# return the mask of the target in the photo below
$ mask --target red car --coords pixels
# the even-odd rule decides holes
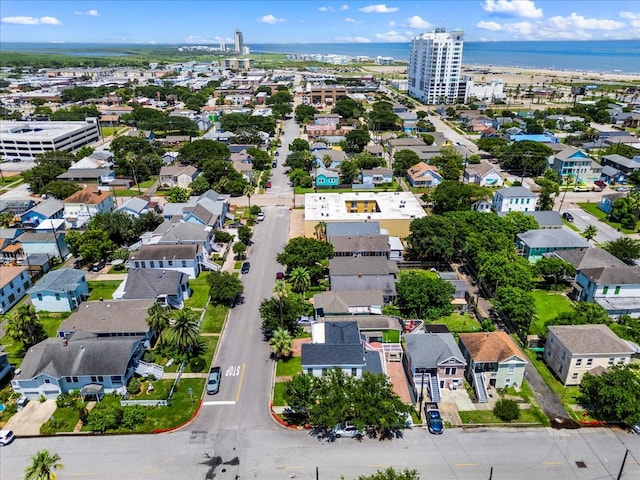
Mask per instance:
[[[276,275],[276,280],[282,280],[286,277],[285,276],[283,272],[277,272]]]
[[[265,186],[266,188],[270,188],[272,187],[272,183],[270,181],[268,182],[267,182]]]

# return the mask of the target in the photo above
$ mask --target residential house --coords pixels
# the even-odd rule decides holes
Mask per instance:
[[[165,166],[161,167],[159,175],[159,185],[165,188],[179,187],[183,189],[188,189],[193,180],[197,177],[199,172],[197,168],[188,164],[187,166]]]
[[[179,152],[173,151],[168,151],[163,154],[161,158],[162,158],[163,165],[167,166],[172,164],[176,162],[178,158],[179,154]]]
[[[370,351],[381,352],[387,361],[402,361],[403,353],[401,340],[404,329],[404,324],[399,318],[376,314],[357,314],[350,316],[325,316],[323,322],[345,322],[354,321],[357,323],[361,341],[365,348],[365,357]]]
[[[68,228],[81,228],[95,215],[101,213],[107,213],[113,211],[115,207],[112,193],[108,191],[99,190],[96,186],[89,186],[80,190],[63,200],[64,208],[64,217]]]
[[[602,167],[601,177],[600,180],[608,184],[626,183],[627,179],[627,175],[614,167],[609,165],[607,165]]]
[[[315,168],[315,188],[338,187],[340,179],[339,178],[340,175],[338,171],[329,169],[323,167]]]
[[[109,161],[86,157],[72,164],[67,171],[57,176],[58,180],[63,180],[72,181],[78,183],[107,184],[115,179],[115,173],[112,169]]]
[[[142,268],[176,270],[184,273],[188,275],[190,279],[194,279],[200,274],[203,257],[201,245],[157,245],[142,245],[139,250],[131,253],[128,260],[129,268]]]
[[[154,299],[135,299],[113,300],[106,299],[104,300],[86,302],[74,312],[58,327],[57,336],[63,338],[68,337],[76,331],[90,332],[100,337],[134,337],[143,338],[145,342],[149,342],[154,334],[146,320],[148,316],[147,310],[155,303]]]
[[[363,152],[369,152],[373,157],[378,158],[383,158],[384,156],[384,149],[382,145],[379,145],[376,144],[372,145],[366,145],[363,150]]]
[[[466,375],[469,382],[473,385],[479,402],[488,402],[488,390],[491,386],[497,389],[523,386],[525,368],[528,363],[525,356],[507,333],[503,331],[496,331],[492,332],[459,333],[459,345],[467,364],[467,370]]]
[[[628,177],[632,172],[640,170],[640,156],[637,156],[630,158],[617,154],[612,154],[608,155],[601,156],[601,163],[603,167],[611,167],[616,170],[616,174],[610,177],[618,183],[625,183]]]
[[[451,389],[464,388],[464,374],[467,363],[452,334],[448,333],[407,334],[403,336],[405,347],[405,368],[408,374],[416,398],[425,397],[428,392],[432,402],[439,402],[441,398],[441,389],[447,388]]]
[[[31,280],[28,274],[28,268],[25,266],[8,266],[0,265],[0,314],[5,314],[16,304],[23,298],[28,290],[32,286]]]
[[[87,299],[89,295],[89,290],[88,285],[84,271],[70,268],[64,268],[55,270],[49,272],[29,290],[31,302],[37,311],[58,312],[69,312],[77,308],[82,301]]]
[[[567,147],[554,154],[551,160],[551,168],[562,178],[572,178],[578,183],[592,183],[600,179],[602,171],[602,166],[594,161],[584,151],[571,147]]]
[[[334,291],[351,290],[382,290],[385,303],[391,302],[397,296],[395,283],[398,268],[396,263],[384,257],[360,257],[354,258],[344,257],[330,258],[329,265],[329,269],[331,288]]]
[[[455,271],[451,272],[439,272],[438,275],[441,279],[451,284],[455,289],[451,303],[454,307],[455,311],[462,313],[468,311],[468,304],[469,290],[466,281],[458,277],[457,273]]]
[[[464,182],[469,183],[473,183],[485,187],[495,187],[502,186],[504,182],[504,179],[496,167],[488,161],[482,161],[478,164],[467,164],[464,171]]]
[[[34,207],[37,203],[32,199],[0,199],[0,213],[9,213],[15,217],[20,216],[27,211]]]
[[[186,222],[197,223],[208,226],[215,230],[223,227],[226,219],[229,218],[234,219],[228,212],[229,208],[229,195],[222,195],[212,190],[210,190],[196,197],[192,195],[187,203],[168,203],[164,205],[163,216],[167,221],[175,221],[182,220]]]
[[[323,167],[334,169],[338,169],[342,163],[348,159],[344,151],[327,148],[328,149],[314,150],[311,152],[314,158],[314,165],[319,169]],[[329,165],[327,167],[327,162]]]
[[[63,393],[74,390],[87,391],[87,386],[101,396],[113,392],[124,394],[128,381],[133,377],[135,367],[144,351],[142,337],[101,337],[95,334],[78,330],[66,338],[49,338],[35,345],[28,350],[21,364],[20,372],[11,381],[14,391],[35,401],[42,397],[52,399]]]
[[[519,186],[517,187],[510,187],[497,190],[494,195],[492,203],[492,208],[496,213],[514,211],[525,212],[535,210],[538,198],[537,194],[524,187]]]
[[[376,167],[377,168],[362,170],[360,177],[362,184],[368,185],[372,185],[391,184],[393,181],[393,170],[388,168]]]
[[[492,205],[488,200],[480,199],[472,203],[471,208],[472,211],[477,211],[482,213],[486,213],[491,212]]]
[[[554,251],[544,256],[553,256],[565,261],[574,266],[577,271],[579,270],[604,267],[621,266],[627,265],[619,259],[600,247],[592,247],[581,249]]]
[[[620,198],[624,198],[628,195],[623,192],[615,192],[607,195],[603,195],[598,203],[598,208],[609,215],[613,208],[614,203]]]
[[[123,212],[135,218],[139,218],[149,212],[158,213],[158,207],[156,202],[151,202],[149,197],[143,196],[138,197],[132,197],[128,199],[115,209],[116,212]]]
[[[602,306],[610,316],[630,315],[635,318],[640,317],[640,266],[619,265],[580,269],[576,274],[576,294],[579,301],[593,301]]]
[[[53,198],[49,198],[27,211],[21,215],[21,224],[25,227],[37,227],[42,221],[52,219],[61,219],[64,215],[64,204],[60,200]]]
[[[423,162],[419,162],[419,163],[411,167],[407,171],[407,179],[412,187],[432,188],[438,186],[443,180],[442,176],[439,173],[439,168],[433,165],[429,165]]]
[[[34,254],[45,254],[53,258],[57,257],[62,260],[70,253],[70,249],[66,242],[66,233],[63,229],[66,221],[60,219],[48,220],[42,222],[33,230],[24,231],[16,240],[19,242],[25,258]]]
[[[24,231],[22,228],[0,228],[0,263],[6,263],[17,262],[25,256],[18,238]]]
[[[364,290],[356,291],[345,290],[341,291],[327,291],[319,293],[313,296],[314,314],[316,319],[319,320],[327,316],[356,315],[370,315],[372,314],[381,315],[381,308],[384,302],[382,291],[378,290]]]
[[[628,364],[634,351],[629,344],[621,339],[604,324],[585,324],[577,325],[549,326],[547,339],[544,352],[544,358],[547,364],[564,385],[580,385],[585,373],[597,373],[611,366]]]
[[[184,300],[188,299],[191,293],[188,275],[182,272],[171,270],[151,269],[141,268],[128,271],[127,276],[118,287],[112,296],[115,300],[123,299],[128,300],[151,299],[160,304],[177,309],[183,308],[184,304]]]
[[[373,373],[384,373],[384,362],[379,352],[365,350],[361,341],[357,323],[353,321],[346,322],[326,322],[314,324],[312,328],[312,343],[306,343],[302,345],[301,354],[301,367],[303,373],[316,376],[322,376],[335,369],[340,370],[346,374],[360,379],[365,371],[369,371]]]
[[[214,251],[220,251],[219,247],[215,242],[215,232],[211,227],[198,223],[179,221],[164,222],[157,227],[153,232],[148,232],[142,235],[141,238],[143,245],[159,244],[160,245],[197,245],[201,246],[204,252],[209,255]]]
[[[232,167],[243,176],[244,179],[251,185],[253,181],[253,169],[250,157],[247,161],[236,160],[232,160]]]
[[[379,222],[372,221],[374,222],[326,222],[324,226],[326,239],[329,240],[334,237],[344,237],[366,235],[380,235],[381,231]]]
[[[528,211],[523,213],[527,216],[533,217],[538,223],[540,229],[553,229],[562,228],[564,225],[561,215],[556,211]]]
[[[572,250],[592,247],[588,241],[579,235],[567,229],[537,229],[519,233],[516,236],[516,247],[521,255],[525,257],[530,262],[534,263],[542,258],[545,253],[553,252],[563,250]]]
[[[343,236],[333,236],[327,239],[333,245],[334,249],[333,254],[334,258],[341,257],[384,257],[388,259],[390,255],[389,235],[385,234],[377,235],[365,235]]]

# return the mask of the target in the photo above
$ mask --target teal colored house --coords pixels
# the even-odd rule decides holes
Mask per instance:
[[[68,312],[74,310],[81,302],[89,297],[89,290],[88,285],[84,271],[75,269],[62,268],[48,273],[34,286],[28,291],[32,303],[37,311],[60,312]]]
[[[337,171],[331,170],[324,168],[318,168],[316,171],[316,181],[315,185],[317,188],[336,187],[339,185],[339,174]]]
[[[536,230],[531,230],[517,234],[516,239],[516,247],[520,255],[524,256],[530,262],[534,263],[541,259],[545,253],[553,252],[563,250],[574,250],[588,248],[592,247],[583,237],[571,231],[563,229],[540,229]]]

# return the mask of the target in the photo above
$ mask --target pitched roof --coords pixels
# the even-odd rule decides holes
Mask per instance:
[[[394,274],[398,272],[398,268],[396,262],[391,261],[384,257],[359,257],[355,258],[349,257],[336,257],[329,260],[329,268],[331,276],[354,275],[383,275]]]
[[[403,327],[399,319],[395,317],[391,317],[383,315],[356,315],[352,316],[329,316],[325,317],[325,321],[339,322],[352,321],[356,322],[360,331],[367,330],[396,330],[403,331]]]
[[[164,222],[154,231],[154,235],[160,234],[162,235],[158,243],[173,243],[178,244],[182,242],[189,241],[205,242],[212,234],[209,226],[187,222]]]
[[[33,207],[22,215],[27,216],[31,213],[36,213],[41,215],[47,218],[55,214],[64,208],[62,201],[54,198],[50,198]]]
[[[378,235],[364,235],[344,236],[330,237],[329,242],[334,246],[334,252],[389,252],[389,236],[385,234]]]
[[[0,265],[0,286],[4,287],[4,286],[8,284],[14,279],[19,276],[22,272],[26,272],[29,268],[26,266],[8,266]]]
[[[515,236],[530,248],[557,248],[561,247],[570,248],[592,248],[587,240],[571,231],[563,229],[537,229],[519,233]]]
[[[613,266],[592,268],[582,269],[580,272],[596,284],[615,285],[627,285],[640,284],[640,266],[620,265],[622,266]]]
[[[78,191],[73,194],[62,201],[65,204],[74,204],[78,203],[89,204],[100,204],[106,199],[112,196],[111,192],[107,191],[100,190],[95,186],[91,186]]]
[[[521,186],[514,187],[510,187],[497,190],[495,194],[500,194],[503,198],[522,197],[528,197],[537,198],[537,194],[526,188]]]
[[[571,354],[605,354],[626,353],[631,354],[634,352],[627,343],[621,339],[604,324],[585,324],[580,325],[549,326],[547,330],[552,334],[568,349]]]
[[[66,376],[115,375],[125,375],[131,359],[134,346],[142,337],[100,337],[91,333],[77,331],[68,338],[65,347],[65,340],[60,338],[49,338],[30,348],[27,352],[21,365],[21,371],[14,379],[19,380],[29,379],[41,374],[45,374],[57,378]]]
[[[459,333],[459,339],[471,356],[474,362],[502,362],[514,356],[526,361],[525,356],[506,332],[498,331],[493,332]]]
[[[86,280],[84,271],[70,268],[61,268],[63,269],[54,270],[49,272],[28,291],[29,294],[33,294],[43,292],[64,292],[73,291]]]
[[[314,309],[323,309],[325,314],[329,313],[333,313],[337,314],[342,313],[346,314],[353,313],[351,310],[357,307],[370,307],[375,305],[380,306],[384,304],[383,296],[381,290],[363,290],[357,291],[346,290],[342,291],[325,291],[313,296]]]
[[[118,207],[116,210],[117,211],[129,210],[137,213],[141,213],[145,209],[149,207],[149,201],[146,199],[138,197],[131,197]]]
[[[357,323],[352,321],[347,321],[343,322],[324,322],[324,343],[311,343],[302,345],[301,360],[302,365],[307,366],[313,366],[364,365],[363,347],[360,341],[360,337]]]
[[[131,253],[129,259],[134,260],[190,260],[195,258],[201,247],[198,245],[187,244],[189,245],[170,245],[164,244],[162,245],[142,245],[139,251]]]
[[[160,176],[178,176],[183,174],[187,175],[192,178],[199,171],[194,166],[189,165],[185,166],[162,166],[160,172]]]
[[[379,222],[327,222],[325,225],[327,238],[342,236],[365,235],[376,235],[380,234],[380,227]]]
[[[86,169],[81,168],[71,169],[57,176],[56,178],[63,179],[97,179],[104,175],[109,175],[113,173],[113,170],[107,167],[104,168]]]
[[[413,179],[419,179],[426,176],[441,178],[439,174],[439,170],[437,166],[427,164],[423,162],[419,162],[419,163],[407,169],[407,175]]]
[[[562,227],[564,224],[560,215],[557,211],[528,211],[526,212],[521,212],[525,214],[525,215],[533,217],[538,223],[540,227]]]
[[[133,300],[112,300],[84,302],[58,328],[59,333],[78,330],[97,334],[130,333],[148,332],[150,328],[146,321],[147,311],[154,303],[156,299],[137,299]]]
[[[493,170],[497,174],[499,174],[495,166],[489,162],[484,160],[477,164],[467,164],[466,169],[467,174],[473,174],[482,177],[484,176]]]
[[[428,333],[424,334],[404,335],[403,338],[405,342],[406,350],[411,359],[412,368],[435,368],[450,357],[456,357],[461,363],[466,364],[464,357],[453,337],[452,333]]]
[[[353,321],[337,322],[333,322],[329,321],[324,323],[325,335],[325,344],[342,345],[360,344],[360,337],[357,322]]]
[[[597,247],[592,247],[592,248],[568,250],[561,250],[552,253],[554,255],[571,264],[578,270],[588,269],[602,267],[621,266],[625,266],[625,263],[605,250]]]
[[[179,289],[179,285],[188,282],[188,275],[175,270],[147,269],[133,269],[129,271],[125,282],[123,299],[156,299],[161,295],[175,295]]]

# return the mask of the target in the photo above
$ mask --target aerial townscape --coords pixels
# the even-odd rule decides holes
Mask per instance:
[[[369,3],[364,1],[112,2],[2,2],[0,38],[0,479],[42,480],[77,477],[131,479],[346,479],[360,480],[475,479],[640,479],[640,11],[635,1],[577,3],[566,1],[500,0]]]

